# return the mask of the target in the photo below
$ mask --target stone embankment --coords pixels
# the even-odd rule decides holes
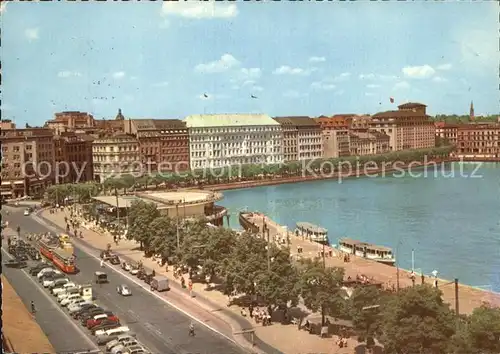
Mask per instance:
[[[354,279],[359,275],[363,275],[370,279],[382,283],[384,287],[392,288],[397,286],[397,268],[359,257],[351,255],[349,262],[344,262],[344,254],[340,251],[333,247],[325,246],[325,261],[327,266],[336,267],[344,267],[346,275]],[[266,216],[260,213],[253,213],[253,216],[246,218],[261,229],[264,222],[270,230],[270,239],[277,242],[286,238],[287,233],[292,256],[296,258],[301,257],[313,258],[322,256],[323,246],[319,244],[297,236]],[[476,308],[485,303],[489,303],[496,306],[500,306],[500,294],[487,291],[459,283],[458,291],[459,307],[459,313],[464,314],[469,314]],[[443,297],[444,301],[450,304],[451,308],[455,309],[455,287],[453,281],[438,279],[438,286],[443,293]],[[410,277],[411,273],[403,269],[399,269],[399,280],[400,288],[411,286],[414,284]],[[433,284],[434,279],[427,276],[423,279],[426,283]],[[421,277],[418,273],[416,279],[416,284],[422,283]],[[298,248],[302,248],[302,252],[298,254]]]
[[[2,274],[1,278],[2,284],[2,330],[4,338],[4,352],[21,353],[57,353],[42,330],[6,278]]]
[[[289,177],[275,177],[268,179],[257,180],[232,182],[220,184],[205,185],[201,188],[217,191],[250,188],[265,186],[284,184],[315,181],[331,179],[337,179],[340,184],[343,179],[352,178],[357,178],[365,176],[376,176],[403,170],[414,169],[455,161],[454,159],[437,159],[435,160],[427,161],[426,163],[420,162],[405,164],[398,164],[397,166],[395,162],[380,163],[384,166],[377,168],[372,168],[360,166],[353,171],[338,173],[323,173],[319,172],[315,174]]]

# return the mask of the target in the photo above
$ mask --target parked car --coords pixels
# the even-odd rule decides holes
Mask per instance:
[[[126,285],[124,284],[122,284],[118,286],[117,289],[118,294],[122,295],[123,296],[128,296],[132,295],[130,288]]]
[[[135,337],[128,334],[124,334],[119,336],[115,339],[106,344],[106,351],[108,352],[115,347],[125,342],[132,341],[137,341]]]
[[[64,284],[63,284],[60,286],[54,287],[51,291],[54,296],[57,296],[62,293],[65,293],[67,289],[74,288],[76,289],[76,284],[72,282],[68,282]]]
[[[136,339],[134,339],[130,341],[126,341],[118,345],[111,349],[111,353],[114,354],[121,354],[125,352],[126,352],[127,348],[133,348],[137,346],[139,346],[142,348],[139,343]]]
[[[23,215],[25,216],[29,216],[30,214],[30,210],[29,209],[25,209]]]
[[[126,348],[125,349],[122,353],[121,351],[120,354],[145,354],[147,353],[144,347],[140,346],[141,345],[138,345],[134,346]]]
[[[72,293],[74,294],[70,294],[66,297],[60,301],[60,303],[62,306],[66,306],[78,299],[82,299],[80,294],[78,293]]]
[[[91,329],[97,326],[98,326],[106,321],[111,322],[115,322],[115,323],[119,322],[119,318],[113,314],[108,314],[104,313],[106,314],[97,315],[92,319],[87,320],[87,324],[86,325],[88,329]]]
[[[79,315],[78,318],[83,326],[86,324],[86,321],[96,315],[105,313],[106,312],[103,308],[99,307],[95,307],[97,308],[92,308]]]
[[[52,284],[50,284],[47,286],[51,291],[55,288],[61,287],[66,284],[71,282],[70,281],[68,278],[62,277],[63,278],[58,278],[53,280]],[[45,287],[45,282],[44,285]]]
[[[27,263],[24,261],[23,261],[16,259],[12,259],[14,260],[9,260],[3,264],[9,268],[15,268],[20,269],[25,268],[27,267]]]
[[[117,322],[104,320],[98,325],[94,327],[90,330],[93,335],[97,335],[102,334],[106,331],[113,329],[119,328],[121,326],[120,322]]]
[[[121,326],[113,328],[112,329],[102,330],[97,331],[94,333],[96,336],[107,335],[107,336],[114,335],[119,335],[124,334],[130,331],[129,327],[127,326]]]
[[[81,308],[82,305],[91,304],[93,304],[92,301],[83,299],[83,301],[76,301],[69,305],[68,308],[68,312],[71,314],[77,310]]]
[[[65,279],[67,279],[68,282],[70,280],[64,277],[66,277],[65,274],[59,273],[55,273],[53,274],[48,275],[45,277],[43,277],[42,285],[46,288],[51,287],[49,286],[53,285],[56,280]]]
[[[122,332],[118,331],[118,334],[115,330],[115,332],[111,334],[105,334],[97,336],[97,344],[100,346],[105,345],[123,336],[127,336],[136,337],[136,334],[132,332],[128,331]]]
[[[67,305],[66,305],[68,310],[73,309],[78,307],[82,304],[87,303],[89,303],[89,301],[84,299],[80,297],[80,298],[75,299],[74,301],[69,301],[71,302]]]
[[[132,269],[131,265],[127,262],[122,262],[121,267],[123,269],[127,271],[130,271]]]
[[[29,269],[29,274],[33,276],[35,276],[42,270],[48,268],[53,268],[45,263],[40,263],[34,266]]]
[[[42,268],[37,274],[37,278],[39,279],[43,276],[48,273],[56,272],[56,271],[53,267],[49,266],[48,267]]]
[[[88,302],[90,303],[84,303],[78,306],[78,308],[73,309],[69,311],[70,315],[74,318],[76,319],[83,313],[88,310],[93,308],[97,308],[97,304],[96,306],[94,303]]]
[[[70,288],[66,288],[57,295],[57,301],[60,302],[67,298],[68,297],[75,294],[80,295],[80,289],[77,287],[68,287]]]

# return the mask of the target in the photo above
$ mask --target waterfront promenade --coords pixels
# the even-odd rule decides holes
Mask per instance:
[[[6,278],[2,274],[1,278],[2,284],[2,318],[3,324],[2,329],[4,337],[4,350],[17,353],[57,353],[42,330]]]
[[[349,263],[344,262],[343,253],[335,248],[329,246],[325,246],[325,261],[327,266],[336,267],[344,267],[346,276],[354,278],[358,275],[364,275],[369,278],[381,283],[386,287],[396,287],[397,283],[397,268],[372,261],[359,257],[351,255]],[[301,256],[311,258],[322,256],[323,246],[317,243],[302,238],[297,236],[292,232],[260,213],[253,213],[253,216],[247,219],[262,230],[263,222],[267,225],[270,231],[270,239],[277,242],[286,237],[287,232],[290,245],[292,256],[296,258]],[[496,306],[500,306],[500,294],[486,291],[461,284],[459,284],[459,312],[462,314],[470,314],[475,308],[480,306],[485,302]],[[443,293],[443,298],[445,302],[449,303],[453,310],[455,307],[455,288],[452,280],[438,279],[438,286]],[[400,268],[399,273],[399,279],[400,288],[412,286],[412,282],[409,271]],[[433,284],[434,278],[425,275],[425,283]],[[417,284],[421,283],[421,277],[418,273],[415,282]],[[300,256],[297,251],[300,246],[302,249]]]
[[[250,319],[242,317],[240,307],[236,305],[228,306],[228,297],[218,291],[205,289],[205,284],[193,283],[194,298],[190,298],[187,289],[180,290],[180,278],[173,278],[172,268],[160,267],[152,258],[145,258],[143,252],[138,250],[138,244],[134,241],[122,240],[115,246],[111,235],[83,229],[84,238],[82,241],[98,249],[104,249],[110,242],[113,246],[113,250],[121,257],[134,261],[142,261],[145,267],[149,269],[154,269],[156,273],[168,277],[172,285],[172,290],[165,295],[167,299],[182,309],[203,321],[209,323],[213,326],[220,327],[219,322],[226,322],[233,332],[228,334],[239,344],[248,348],[255,353],[265,353],[256,345],[250,349],[251,345],[242,337],[242,332],[254,331],[255,335],[262,341],[283,353],[298,353],[352,354],[357,340],[350,339],[347,348],[339,348],[335,343],[338,337],[322,338],[315,335],[311,335],[306,331],[298,330],[296,325],[283,325],[276,323],[270,326],[263,326]],[[40,212],[40,217],[51,222],[61,228],[65,228],[64,216],[70,218],[70,213],[66,210],[50,214],[48,210]],[[234,318],[240,317],[239,322]]]

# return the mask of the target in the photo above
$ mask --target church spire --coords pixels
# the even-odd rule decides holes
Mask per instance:
[[[473,101],[471,101],[470,108],[470,113],[469,117],[470,121],[474,121],[475,116],[474,113],[474,108]]]
[[[115,119],[116,120],[124,120],[124,115],[123,117],[121,109],[118,109],[118,113]]]

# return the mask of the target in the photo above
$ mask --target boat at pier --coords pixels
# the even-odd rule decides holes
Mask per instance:
[[[307,222],[299,222],[296,224],[295,235],[298,236],[303,237],[317,243],[328,245],[329,244],[328,235],[328,230],[324,228],[318,226]]]
[[[260,227],[252,222],[250,218],[255,216],[258,213],[246,212],[239,212],[239,223],[244,230],[253,233],[259,233],[262,226],[262,224]]]
[[[375,261],[381,263],[389,265],[394,266],[396,260],[394,255],[392,249],[388,247],[375,245],[368,243],[348,238],[341,238],[338,243],[338,249],[343,252],[367,259]]]

